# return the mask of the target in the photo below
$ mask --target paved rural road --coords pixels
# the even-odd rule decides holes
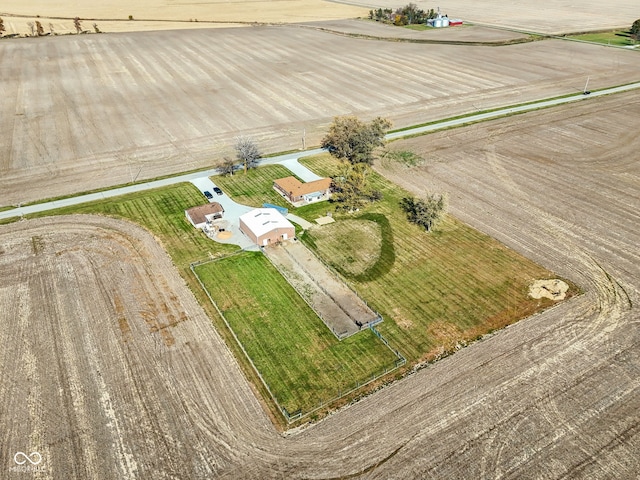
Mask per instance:
[[[402,131],[390,133],[385,137],[389,140],[420,134],[500,117],[573,102],[588,100],[589,98],[618,93],[640,88],[640,81],[632,84],[595,91],[588,95],[578,94],[567,97],[549,100],[543,100],[522,106],[508,107],[493,111],[450,120],[441,121],[425,126],[407,129]],[[192,173],[173,176],[163,179],[122,187],[115,188],[99,192],[75,196],[69,198],[20,207],[0,212],[0,219],[10,218],[103,199],[190,181],[205,176],[212,176],[221,173],[217,168]],[[261,164],[281,163],[291,165],[291,161],[303,156],[321,153],[323,149],[313,149],[266,158],[261,160]]]

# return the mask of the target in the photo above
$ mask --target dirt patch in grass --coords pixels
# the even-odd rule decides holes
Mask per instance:
[[[548,298],[557,301],[562,300],[566,297],[566,293],[570,287],[564,281],[557,279],[550,279],[548,280],[538,280],[529,286],[529,294],[533,299]]]
[[[374,265],[380,255],[382,242],[381,227],[375,222],[369,220],[353,219],[349,219],[314,229],[313,234],[318,251],[323,257],[328,259],[333,266],[337,266],[350,275],[357,275],[361,274]]]
[[[196,267],[196,272],[217,304],[280,404],[290,412],[300,409],[306,412],[384,372],[394,366],[395,358],[391,351],[367,329],[339,342],[302,298],[266,258],[260,252],[244,252],[224,259]]]

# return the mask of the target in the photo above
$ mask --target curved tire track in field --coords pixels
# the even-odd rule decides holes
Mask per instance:
[[[361,474],[368,478],[435,478],[445,476],[509,476],[528,467],[529,457],[513,454],[513,441],[531,430],[532,418],[538,418],[551,428],[560,425],[568,431],[570,426],[559,422],[558,398],[564,398],[581,380],[568,385],[545,389],[543,377],[567,357],[581,351],[547,339],[579,334],[574,324],[594,321],[618,309],[615,290],[606,285],[606,275],[600,274],[602,290],[594,307],[589,294],[557,307],[533,321],[515,325],[359,402],[309,429],[284,439],[274,433],[221,339],[215,341],[215,368],[211,371],[198,368],[195,382],[188,370],[195,359],[205,358],[213,352],[189,346],[182,359],[175,351],[164,359],[162,342],[150,349],[139,349],[126,361],[126,369],[143,377],[135,382],[135,404],[121,407],[139,417],[136,426],[154,451],[167,452],[163,465],[167,472],[190,472],[195,479],[214,475],[221,478],[328,478]],[[169,292],[181,292],[180,280],[166,258],[150,256],[145,250],[163,254],[153,240],[136,227],[115,220],[88,218],[86,227],[58,218],[8,226],[19,230],[32,225],[34,234],[55,228],[66,229],[66,234],[81,232],[90,236],[108,227],[113,241],[141,258],[143,265],[129,267],[161,286],[156,305],[171,301]],[[127,478],[148,470],[153,457],[145,449],[136,451],[135,464],[126,462],[127,445],[137,443],[131,426],[121,429],[121,446],[109,453],[131,465],[128,474],[124,466],[118,470]],[[98,279],[102,268],[125,268],[110,258],[101,263],[88,262]],[[196,337],[216,337],[206,319],[197,322]],[[178,413],[179,427],[167,425],[164,410]],[[188,295],[179,302],[192,316],[197,308]],[[99,337],[91,337],[90,354],[99,358]],[[181,428],[189,431],[189,448],[179,439]],[[163,408],[145,404],[150,398],[163,398]],[[620,398],[628,398],[638,387],[632,382]],[[534,444],[539,453],[552,444],[547,441]],[[102,283],[107,300],[112,285]],[[144,282],[136,296],[148,290]],[[159,361],[165,367],[159,371],[153,368]],[[166,386],[156,390],[149,382]],[[568,315],[573,321],[558,321]],[[51,456],[56,456],[56,447],[51,447]],[[590,463],[575,468],[590,469]],[[123,292],[123,303],[131,301]],[[97,255],[100,248],[89,249]],[[524,397],[513,393],[525,391]]]
[[[87,388],[109,389],[110,401],[122,406],[115,414],[125,438],[116,439],[99,410],[87,429],[79,427],[78,448],[89,453],[94,437],[123,443],[102,450],[100,459],[91,454],[85,471],[77,471],[67,460],[74,450],[67,427],[57,436],[45,430],[52,468],[70,478],[101,470],[104,477],[127,477],[127,470],[113,466],[134,445],[137,476],[149,473],[161,478],[179,474],[197,478],[329,478],[352,475],[367,478],[515,478],[535,472],[544,477],[624,478],[640,470],[640,441],[637,413],[640,409],[640,344],[638,294],[640,232],[635,218],[634,166],[613,161],[582,163],[565,160],[564,169],[579,171],[582,182],[571,183],[571,175],[557,169],[558,180],[532,168],[526,163],[490,148],[481,162],[475,158],[430,165],[428,175],[416,168],[397,180],[415,190],[431,189],[451,192],[453,214],[581,285],[585,294],[509,327],[338,412],[312,427],[283,438],[276,434],[226,346],[217,335],[162,250],[148,234],[124,222],[93,217],[48,219],[3,226],[0,231],[5,252],[0,257],[0,275],[10,253],[21,263],[21,274],[38,279],[41,257],[19,256],[20,249],[29,251],[32,236],[43,236],[44,256],[49,255],[47,234],[84,239],[73,244],[79,259],[63,252],[55,261],[78,269],[78,276],[99,277],[83,291],[115,289],[129,309],[132,339],[122,346],[108,339],[121,333],[117,325],[96,325],[97,331],[86,330],[82,321],[71,325],[89,339],[86,348],[72,342],[64,350],[72,361],[101,348],[127,359],[111,362],[129,374],[109,374],[102,388],[89,367],[86,373]],[[165,324],[184,310],[189,319],[170,328],[177,344],[168,347],[158,332],[152,332],[141,311],[154,312]],[[87,318],[118,318],[116,306],[106,304],[114,295],[97,295],[83,307]],[[21,391],[23,378],[12,373],[0,387],[0,401],[11,412],[21,411],[17,397],[5,402],[10,392]],[[28,430],[8,430],[0,445],[0,458],[11,459],[10,449]],[[552,198],[555,194],[578,198],[569,208],[559,211]],[[91,238],[106,230],[114,252],[100,258],[105,243]],[[588,200],[596,189],[606,192],[596,212]],[[21,368],[8,354],[0,353],[3,369]],[[29,307],[9,306],[10,315],[29,318]],[[84,409],[60,408],[63,423]],[[24,328],[9,322],[10,335],[24,335]],[[89,271],[83,252],[89,252],[97,267]],[[25,355],[22,343],[6,343],[19,355]],[[136,291],[118,284],[135,277]],[[139,261],[125,263],[119,258],[123,251]],[[98,279],[108,269],[112,274],[100,288]],[[131,387],[130,392],[118,393],[119,381]],[[19,237],[24,243],[19,249],[8,245]],[[593,209],[587,224],[579,214]],[[163,399],[158,403],[141,404],[141,399]],[[629,174],[622,183],[615,174]],[[83,286],[76,281],[73,287],[82,292]],[[98,315],[102,307],[112,315]],[[139,398],[125,403],[128,394]],[[169,292],[181,292],[176,301]],[[33,392],[34,398],[48,393]],[[169,313],[160,310],[166,303]]]
[[[484,404],[475,404],[473,416],[468,416],[458,429],[439,428],[438,441],[449,442],[448,453],[438,457],[423,441],[425,467],[410,458],[402,468],[421,478],[510,478],[526,476],[532,472],[549,479],[577,475],[583,478],[629,478],[640,466],[635,459],[640,453],[637,407],[640,402],[640,362],[637,300],[640,258],[636,245],[640,243],[637,218],[639,196],[633,186],[639,177],[638,164],[630,164],[624,152],[634,151],[633,142],[614,154],[609,144],[596,134],[588,141],[601,143],[606,150],[580,150],[581,156],[574,154],[566,138],[583,138],[573,130],[591,127],[582,118],[569,127],[552,123],[546,114],[533,114],[517,123],[518,140],[512,140],[503,122],[492,122],[459,133],[452,139],[448,133],[401,143],[397,148],[423,148],[438,159],[419,169],[383,169],[393,180],[419,194],[422,190],[450,192],[452,214],[580,285],[586,293],[544,313],[510,326],[488,341],[457,353],[445,363],[478,347],[477,357],[493,350],[485,370],[479,369],[478,357],[468,367],[468,382],[473,372],[486,395]],[[551,150],[559,143],[568,151],[536,151],[534,160],[521,155],[514,142],[531,146],[538,136],[545,139]],[[466,152],[464,143],[442,154],[440,145],[452,145],[476,137]],[[495,369],[503,368],[512,374],[494,383]],[[455,396],[457,378],[445,388]],[[463,401],[471,403],[477,394],[471,391]],[[519,341],[505,354],[506,347],[515,337]],[[486,141],[477,155],[478,138]],[[536,134],[538,123],[545,136]],[[626,101],[608,98],[607,103]],[[552,166],[546,168],[547,155]],[[602,127],[597,133],[611,131]]]
[[[588,309],[581,314],[566,332],[569,344],[559,344],[537,372],[537,389],[532,395],[538,399],[535,403],[549,427],[556,429],[572,430],[573,426],[557,403],[560,397],[557,391],[552,395],[545,383],[545,379],[550,373],[560,370],[569,357],[585,354],[592,345],[596,345],[609,333],[623,324],[623,314],[629,310],[631,306],[621,286],[587,253],[574,241],[575,235],[570,232],[562,219],[533,205],[528,197],[513,179],[496,154],[494,146],[486,147],[486,159],[491,171],[499,180],[499,185],[510,199],[517,202],[532,229],[542,231],[555,242],[551,247],[564,252],[572,261],[572,268],[579,272],[587,279],[586,291],[596,312],[594,316]],[[501,438],[495,437],[484,446],[486,463],[482,470],[485,476],[489,471],[492,478],[502,478],[509,475],[514,469],[503,471],[502,466],[511,462],[501,456],[506,445],[517,438],[517,431],[527,422],[526,418],[521,417],[515,423],[511,433]],[[541,448],[547,448],[548,444]]]

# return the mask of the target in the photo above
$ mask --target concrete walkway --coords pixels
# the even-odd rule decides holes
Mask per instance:
[[[306,230],[313,226],[313,224],[302,218],[293,214],[289,213],[290,214],[287,214],[286,218],[292,222],[297,224],[305,230]]]

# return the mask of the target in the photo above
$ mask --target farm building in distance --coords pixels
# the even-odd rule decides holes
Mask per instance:
[[[285,218],[278,210],[271,208],[258,208],[244,214],[239,217],[239,224],[240,230],[252,240],[257,246],[265,246],[293,238],[295,235],[295,226]]]
[[[427,25],[436,28],[440,28],[452,26],[462,25],[463,21],[460,19],[449,19],[447,15],[441,15],[438,7],[438,13],[436,17],[431,19],[427,19]]]
[[[274,189],[290,202],[297,206],[320,201],[327,200],[330,196],[330,191],[332,182],[331,178],[326,178],[304,183],[292,176],[274,180]]]
[[[203,229],[207,224],[214,220],[220,219],[223,217],[224,211],[223,206],[216,202],[191,208],[185,211],[186,219],[196,228]]]

